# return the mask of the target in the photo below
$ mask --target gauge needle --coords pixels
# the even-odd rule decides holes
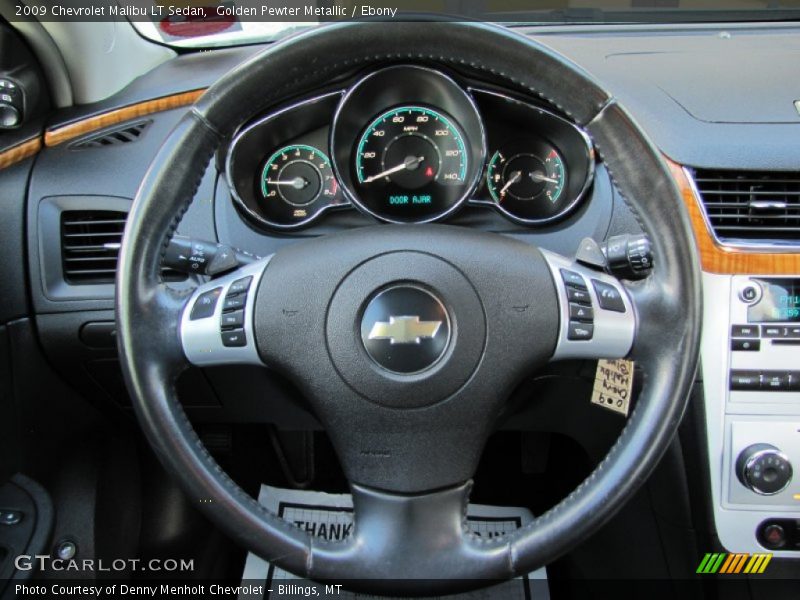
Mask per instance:
[[[514,171],[508,180],[498,193],[502,197],[510,186],[516,183],[521,179],[522,175],[522,171]]]
[[[542,182],[553,183],[555,184],[559,183],[557,179],[547,177],[547,176],[540,172],[531,172],[530,175],[534,182]]]
[[[296,189],[302,189],[309,185],[309,182],[303,178],[298,176],[292,179],[284,180],[273,180],[267,179],[267,185],[276,185],[281,186],[281,185],[294,187]]]
[[[408,169],[412,169],[416,167],[425,160],[424,156],[417,157],[407,157],[404,162],[396,166],[374,175],[368,177],[361,182],[363,185],[400,171]]]

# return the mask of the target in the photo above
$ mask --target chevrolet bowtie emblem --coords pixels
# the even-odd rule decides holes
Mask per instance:
[[[435,337],[441,326],[442,321],[420,321],[419,316],[401,316],[397,317],[391,316],[388,323],[379,321],[374,324],[367,339],[374,340],[389,339],[391,344],[420,344],[422,339]]]

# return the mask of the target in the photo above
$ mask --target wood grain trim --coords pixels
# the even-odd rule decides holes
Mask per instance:
[[[204,93],[205,89],[199,89],[146,101],[116,109],[50,130],[45,133],[44,140],[45,145],[49,147],[55,146],[91,132],[144,116],[185,106],[192,104]]]
[[[16,145],[4,151],[0,152],[0,169],[3,169],[38,153],[42,146],[42,140],[39,136]]]
[[[684,202],[688,210],[700,253],[701,264],[704,271],[712,273],[725,274],[782,275],[800,275],[800,253],[770,252],[759,249],[753,250],[723,246],[716,241],[709,230],[703,215],[699,199],[696,195],[683,168],[670,160],[666,159],[669,167],[681,193]]]

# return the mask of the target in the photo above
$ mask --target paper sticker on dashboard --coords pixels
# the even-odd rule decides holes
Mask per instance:
[[[630,399],[632,393],[633,381],[634,362],[623,359],[608,360],[604,359],[598,361],[591,402],[622,414],[627,417],[629,409]]]

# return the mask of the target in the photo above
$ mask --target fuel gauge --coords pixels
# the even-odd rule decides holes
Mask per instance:
[[[489,165],[489,175],[490,191],[495,201],[500,202],[508,195],[518,200],[525,201],[534,200],[542,195],[551,202],[557,202],[564,190],[565,172],[563,161],[554,148],[544,159],[532,153],[521,153],[508,157],[499,151],[495,153]]]

